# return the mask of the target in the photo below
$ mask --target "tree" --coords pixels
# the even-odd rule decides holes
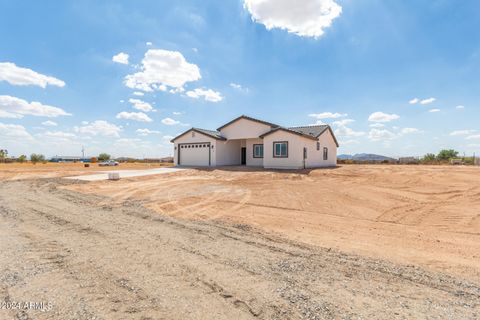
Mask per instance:
[[[448,160],[454,158],[456,158],[458,155],[458,151],[456,151],[452,149],[443,149],[438,153],[437,158],[439,160]]]
[[[429,153],[427,153],[422,159],[422,161],[427,162],[432,162],[436,160],[436,158],[435,154]]]
[[[109,154],[105,153],[101,153],[100,155],[99,153],[98,160],[100,161],[104,161],[109,160],[111,156]]]
[[[45,159],[44,155],[40,154],[37,154],[33,153],[32,155],[31,153],[30,159],[33,164],[36,164],[38,162],[44,162],[45,160]]]
[[[27,158],[26,155],[20,155],[17,160],[19,160],[17,161],[21,163],[25,162],[26,158]]]
[[[0,149],[0,159],[5,159],[8,155],[8,151],[5,149]]]

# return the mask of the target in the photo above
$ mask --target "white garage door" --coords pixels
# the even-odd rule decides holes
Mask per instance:
[[[179,164],[187,166],[210,166],[210,143],[193,143],[189,144],[188,143],[184,144],[179,144]]]

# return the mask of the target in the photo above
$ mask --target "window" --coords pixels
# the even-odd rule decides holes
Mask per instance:
[[[323,160],[328,160],[328,148],[324,147],[323,150]]]
[[[288,156],[288,142],[284,141],[280,142],[273,142],[273,157],[276,158],[287,158]]]
[[[317,151],[321,150],[320,149],[320,142],[317,142],[316,145]]]
[[[253,158],[263,158],[263,144],[254,144],[253,147]]]

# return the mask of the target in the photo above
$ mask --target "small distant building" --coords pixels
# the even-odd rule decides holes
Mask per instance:
[[[91,159],[89,158],[77,156],[55,156],[50,159],[50,162],[61,163],[66,163],[85,162],[91,162]]]
[[[400,157],[398,161],[401,164],[418,164],[420,162],[418,158],[414,157]]]

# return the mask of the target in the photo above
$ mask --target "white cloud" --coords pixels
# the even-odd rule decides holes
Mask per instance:
[[[118,148],[121,149],[132,149],[147,148],[150,146],[150,142],[141,140],[142,139],[134,138],[122,138],[116,140],[113,145]]]
[[[133,106],[133,108],[146,112],[149,112],[154,110],[152,106],[148,103],[138,99],[129,99],[129,101]]]
[[[354,144],[358,144],[359,142],[360,141],[353,139],[349,139],[351,140],[340,141],[339,143],[341,146]]]
[[[223,100],[223,98],[220,93],[220,92],[213,91],[212,89],[205,90],[203,89],[197,88],[192,91],[187,91],[186,94],[189,97],[197,99],[203,96],[206,101],[214,102],[218,102]]]
[[[368,121],[373,122],[389,122],[400,118],[401,117],[395,114],[389,114],[381,112],[374,112],[369,116]]]
[[[278,28],[300,36],[317,38],[323,35],[325,29],[331,26],[333,20],[339,16],[342,11],[342,7],[332,0],[304,0],[300,1],[292,0],[244,0],[244,7],[251,15],[253,21],[263,24],[269,30],[274,28]]]
[[[347,116],[347,114],[336,113],[328,112],[322,112],[324,113],[310,114],[307,116],[312,117],[318,119],[327,119],[331,118],[333,119]]]
[[[146,53],[142,62],[141,71],[130,75],[126,75],[124,82],[127,87],[149,92],[155,90],[167,91],[167,86],[176,89],[182,88],[186,83],[199,80],[201,77],[199,68],[194,64],[187,62],[181,52],[156,49],[149,49]]]
[[[22,125],[0,123],[0,136],[7,138],[21,138],[32,139],[31,135],[26,131],[25,127],[21,126]]]
[[[140,96],[144,96],[144,93],[140,91],[135,91],[134,93],[133,91],[133,95]]]
[[[338,120],[333,122],[332,125],[340,126],[344,126],[355,121],[356,120],[350,119],[341,119],[343,120]]]
[[[121,119],[132,120],[142,122],[152,122],[153,120],[146,114],[142,112],[128,112],[125,111],[118,113],[116,116],[117,119]]]
[[[455,136],[468,135],[473,133],[477,131],[475,130],[455,130],[457,131],[452,131],[449,135],[451,136]]]
[[[97,135],[104,136],[109,136],[118,137],[120,132],[122,131],[122,128],[103,120],[97,120],[91,123],[87,122],[82,122],[82,126],[78,127],[74,127],[74,131],[78,133],[83,134],[97,136]]]
[[[65,82],[56,78],[38,73],[30,69],[16,66],[14,63],[8,62],[2,62],[0,65],[0,81],[6,81],[13,85],[32,85],[39,86],[45,89],[47,85],[62,87],[65,87]]]
[[[152,46],[152,42],[146,42],[147,47],[148,46]]]
[[[161,122],[166,125],[173,125],[180,124],[180,122],[178,121],[167,117],[167,118],[162,119]]]
[[[339,136],[352,137],[357,137],[365,135],[365,132],[359,131],[355,131],[352,129],[348,127],[344,126],[340,126],[335,130],[335,134]]]
[[[372,123],[374,124],[370,124],[369,127],[374,128],[380,128],[385,127],[385,124],[381,123]]]
[[[171,135],[166,135],[161,138],[166,142],[170,142],[170,140],[171,140],[175,137]]]
[[[458,109],[462,109],[466,108],[462,105],[459,105],[454,108]]]
[[[365,132],[358,131],[354,131],[354,130],[346,126],[346,125],[351,123],[355,121],[352,119],[341,119],[343,120],[338,120],[333,122],[332,125],[336,126],[335,133],[336,135],[346,137],[357,137],[365,135]],[[316,121],[321,123],[321,120]]]
[[[395,134],[385,129],[378,129],[372,128],[374,129],[371,129],[368,136],[370,140],[374,141],[385,140],[390,140],[395,138],[396,136]]]
[[[242,85],[235,83],[230,83],[229,86],[239,91],[244,93],[248,93],[249,91],[249,89],[245,87],[242,86]]]
[[[406,127],[408,128],[404,128],[399,131],[403,134],[407,134],[416,133],[420,132],[420,130],[416,128],[412,128]]]
[[[430,109],[429,112],[432,113],[440,112],[442,110],[438,109],[434,108],[436,109]]]
[[[410,104],[417,104],[420,100],[418,98],[414,98],[410,100],[409,103]]]
[[[436,100],[436,99],[432,97],[430,98],[424,99],[420,101],[420,104],[424,105],[432,103]]]
[[[471,135],[465,138],[468,140],[476,140],[480,139],[480,134],[476,134],[478,135]]]
[[[58,124],[56,122],[49,120],[42,122],[42,125],[47,126],[57,126]]]
[[[176,116],[184,114],[184,112],[172,112],[173,115],[178,115]]]
[[[162,132],[155,130],[151,130],[146,128],[144,129],[138,129],[137,128],[136,133],[141,136],[146,136],[152,134],[159,134]]]
[[[65,139],[72,138],[76,137],[76,135],[72,133],[70,133],[59,131],[48,131],[40,135],[43,136],[51,138],[58,138]]]
[[[0,117],[2,114],[6,117],[13,118],[20,118],[25,115],[29,115],[47,117],[54,117],[71,115],[60,108],[52,106],[44,105],[39,102],[28,102],[24,100],[19,98],[6,95],[0,95]]]
[[[112,61],[118,63],[123,64],[127,64],[128,66],[129,60],[129,55],[123,52],[121,52],[112,57]]]
[[[23,118],[23,115],[14,113],[8,112],[4,110],[0,109],[0,118],[14,118],[18,119]]]

